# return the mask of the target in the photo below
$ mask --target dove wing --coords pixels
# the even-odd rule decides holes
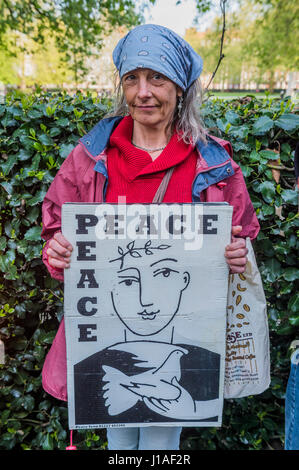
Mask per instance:
[[[119,370],[109,366],[102,366],[105,373],[102,380],[103,380],[104,384],[102,388],[103,392],[103,397],[105,400],[105,405],[108,409],[108,415],[117,415],[129,409],[135,405],[138,400],[138,397],[130,392],[127,387],[131,384],[129,377],[124,374]]]

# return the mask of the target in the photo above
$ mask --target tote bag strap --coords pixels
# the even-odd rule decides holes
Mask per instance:
[[[172,167],[168,169],[163,178],[157,190],[152,202],[155,203],[160,203],[162,202],[166,191],[170,180],[174,170],[174,167]]]

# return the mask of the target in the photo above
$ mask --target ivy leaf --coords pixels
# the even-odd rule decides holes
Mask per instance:
[[[31,158],[32,154],[33,153],[29,151],[24,149],[21,149],[17,156],[18,156],[18,160],[21,161],[25,161]]]
[[[275,125],[278,127],[287,131],[294,131],[298,126],[299,128],[299,116],[295,114],[287,113],[281,116],[275,121]]]
[[[41,190],[37,192],[35,196],[30,199],[28,199],[27,204],[30,206],[32,206],[43,201],[46,194],[46,192],[45,190]]]
[[[23,399],[23,403],[24,409],[28,411],[32,411],[33,410],[35,405],[35,401],[33,397],[34,396],[29,395],[25,395]]]
[[[299,293],[297,293],[293,296],[292,296],[288,303],[288,309],[290,312],[299,314]]]
[[[238,125],[240,122],[240,116],[236,113],[233,111],[230,110],[225,113],[225,117],[226,121],[233,125]]]
[[[285,279],[288,281],[294,281],[297,279],[299,279],[299,269],[294,267],[288,267],[290,268],[286,268],[283,274],[284,279]]]
[[[71,151],[73,150],[74,146],[73,144],[62,144],[59,151],[60,156],[64,159],[68,156]]]
[[[46,434],[46,435],[43,441],[42,442],[42,449],[45,450],[53,450],[54,446],[53,438],[50,434]]]
[[[253,134],[261,135],[264,134],[274,127],[274,121],[267,116],[262,116],[255,122],[252,128]]]
[[[290,324],[293,326],[294,326],[298,327],[299,325],[299,315],[295,317],[293,316],[289,317],[289,319],[288,319]]]
[[[50,136],[46,134],[43,134],[39,136],[39,140],[43,145],[48,146],[52,146],[54,145],[54,141]]]
[[[260,190],[265,201],[265,202],[270,203],[272,203],[274,199],[276,192],[276,188],[274,183],[269,181],[265,181],[260,184]]]
[[[1,236],[0,239],[0,251],[4,251],[6,249],[7,241],[6,243],[6,238],[3,236]]]
[[[295,190],[288,189],[284,189],[281,194],[281,195],[283,202],[293,205],[297,206],[298,202],[298,192]]]
[[[268,160],[275,160],[279,158],[279,153],[273,152],[275,151],[267,150],[261,150],[259,153],[259,155],[263,158],[264,158]]]
[[[4,176],[8,175],[14,166],[17,162],[17,155],[9,155],[7,159],[4,163],[1,164],[1,168],[3,172]]]
[[[263,274],[268,282],[273,282],[277,280],[281,275],[282,274],[282,270],[280,262],[275,258],[270,258],[272,259],[267,259],[265,262],[264,267],[262,270]]]
[[[41,235],[42,227],[38,226],[36,226],[31,228],[25,233],[24,238],[25,239],[31,241],[39,241],[41,237]]]
[[[28,112],[28,117],[30,117],[32,119],[36,119],[41,118],[43,114],[40,110],[36,109],[30,109]]]

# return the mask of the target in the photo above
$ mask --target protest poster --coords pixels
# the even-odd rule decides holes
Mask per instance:
[[[64,309],[66,333],[69,427],[73,429],[161,425],[166,426],[221,426],[222,416],[225,361],[226,314],[228,280],[228,267],[224,256],[225,246],[230,242],[232,207],[225,203],[169,204],[68,204],[62,207],[62,232],[74,247],[71,258],[71,267],[65,271]]]

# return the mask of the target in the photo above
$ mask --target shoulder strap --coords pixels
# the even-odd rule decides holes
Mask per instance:
[[[162,202],[166,191],[173,172],[174,171],[174,167],[172,167],[168,169],[163,178],[157,190],[152,202],[155,203],[160,203]]]

